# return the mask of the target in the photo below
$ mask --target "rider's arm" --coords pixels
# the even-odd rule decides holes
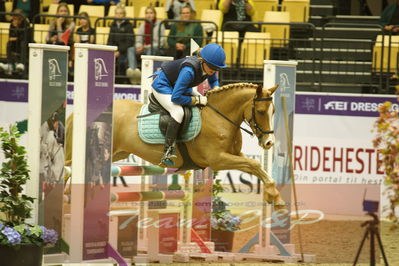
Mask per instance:
[[[214,88],[215,86],[219,86],[219,82],[216,71],[214,74],[208,77],[208,82],[211,88]]]
[[[192,67],[188,66],[184,66],[180,71],[174,87],[173,89],[172,96],[172,102],[177,104],[184,105],[190,105],[192,100],[190,96],[182,95],[185,94],[191,94],[193,89],[189,86],[194,79],[194,71]]]

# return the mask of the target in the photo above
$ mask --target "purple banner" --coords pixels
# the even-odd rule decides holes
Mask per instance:
[[[386,96],[356,96],[334,95],[301,94],[296,95],[295,113],[302,114],[334,115],[349,116],[353,116],[378,117],[378,107],[382,104],[387,101],[393,102],[392,110],[399,110],[399,105],[394,96],[390,97]]]
[[[108,252],[106,247],[108,242],[109,226],[109,218],[107,214],[109,210],[111,157],[110,159],[112,148],[112,113],[114,89],[114,51],[89,50],[88,59],[87,116],[86,143],[85,196],[83,250],[83,259],[86,260],[108,258]]]
[[[17,80],[13,81],[7,80],[0,80],[0,101],[17,102],[28,102],[28,81],[24,80]],[[115,88],[114,99],[127,99],[139,101],[140,93],[140,85],[121,85],[115,84]],[[73,90],[74,92],[73,84],[69,83],[67,87],[67,104],[73,104]]]
[[[8,80],[1,80],[0,83],[0,101],[21,102],[28,102],[28,81],[16,81],[16,82]]]

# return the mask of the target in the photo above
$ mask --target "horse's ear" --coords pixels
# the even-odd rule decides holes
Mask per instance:
[[[278,84],[269,89],[270,95],[271,95],[276,91],[279,86]]]
[[[263,89],[262,85],[258,85],[256,89],[257,98],[262,98],[263,97],[262,94]]]

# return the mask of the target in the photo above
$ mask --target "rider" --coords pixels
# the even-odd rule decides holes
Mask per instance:
[[[161,70],[155,73],[156,77],[152,84],[153,90],[153,94],[160,104],[170,113],[171,117],[167,127],[165,139],[165,147],[163,156],[160,165],[173,166],[172,158],[176,158],[176,154],[174,148],[180,125],[183,119],[184,113],[182,105],[189,105],[193,106],[197,105],[204,106],[207,104],[207,98],[191,88],[197,86],[207,79],[211,88],[219,86],[218,78],[216,72],[226,67],[225,61],[226,57],[225,53],[222,47],[215,43],[211,43],[200,49],[196,56],[191,56],[173,61],[164,62],[161,66]]]

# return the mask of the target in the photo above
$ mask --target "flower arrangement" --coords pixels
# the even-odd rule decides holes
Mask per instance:
[[[386,102],[380,106],[378,110],[380,114],[375,123],[374,128],[376,135],[373,141],[374,147],[380,149],[380,153],[382,154],[382,163],[385,173],[385,184],[387,188],[385,192],[388,196],[390,203],[389,208],[385,210],[388,214],[388,218],[392,223],[392,229],[396,229],[399,228],[399,213],[398,209],[399,203],[399,159],[398,155],[399,151],[399,110],[392,110],[393,102]],[[399,89],[397,89],[397,94],[399,94]],[[397,99],[399,102],[399,97]]]
[[[216,230],[229,231],[233,232],[239,230],[241,222],[240,216],[234,216],[231,211],[227,209],[228,203],[222,199],[218,194],[224,191],[224,189],[220,179],[215,179],[215,183],[213,184],[212,195],[213,196],[212,201],[212,208],[211,223],[212,229]],[[215,172],[215,177],[217,174]]]
[[[44,226],[32,225],[25,223],[26,219],[31,218],[32,204],[35,199],[22,193],[23,187],[30,178],[26,157],[26,149],[17,143],[21,135],[18,131],[16,125],[11,125],[8,132],[0,127],[0,136],[1,146],[6,161],[2,163],[2,167],[0,171],[0,214],[4,214],[0,218],[0,246],[17,246],[21,244],[33,244],[39,246],[43,246],[49,244],[56,244],[58,237],[56,230],[47,229]]]

